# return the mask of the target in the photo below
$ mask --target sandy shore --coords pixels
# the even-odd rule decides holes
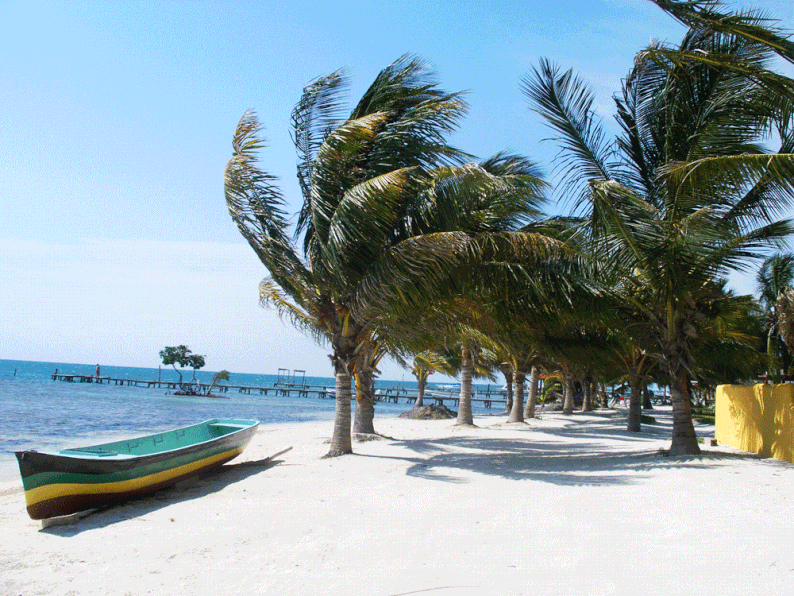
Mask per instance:
[[[354,444],[356,455],[322,461],[331,427],[327,422],[262,427],[244,454],[217,472],[131,503],[95,513],[74,525],[46,528],[27,517],[19,481],[0,485],[0,593],[5,594],[191,594],[423,595],[668,594],[785,594],[794,582],[794,553],[789,522],[794,501],[794,465],[744,454],[727,447],[705,447],[701,457],[669,458],[658,452],[669,445],[669,412],[654,412],[660,423],[637,436],[624,432],[625,410],[567,417],[554,413],[525,424],[506,424],[503,416],[476,418],[477,428],[456,428],[451,421],[376,420],[377,431],[391,438]],[[262,460],[288,445],[294,448],[269,465]],[[713,427],[698,426],[700,436],[713,437]]]

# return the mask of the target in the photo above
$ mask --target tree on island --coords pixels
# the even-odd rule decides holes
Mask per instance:
[[[230,378],[230,373],[226,370],[221,370],[214,375],[212,382],[210,386],[207,391],[207,396],[210,396],[213,389],[219,381],[228,381]]]
[[[179,376],[179,386],[183,387],[183,379],[181,371],[176,368],[177,363],[181,367],[190,366],[193,370],[193,379],[195,379],[195,371],[201,368],[205,365],[205,357],[201,355],[195,354],[185,345],[168,346],[159,352],[161,358],[164,365],[171,365]]]

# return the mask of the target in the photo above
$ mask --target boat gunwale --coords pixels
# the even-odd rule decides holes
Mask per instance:
[[[140,469],[166,461],[189,457],[195,454],[240,443],[247,443],[256,431],[259,421],[250,421],[257,423],[205,441],[193,443],[169,450],[123,458],[109,457],[77,457],[55,453],[32,451],[16,452],[21,475],[27,491],[31,477],[44,474],[48,475],[81,474],[93,477]]]
[[[84,447],[74,447],[55,451],[43,450],[45,451],[31,450],[14,451],[18,459],[25,454],[35,454],[39,456],[50,456],[54,458],[63,458],[71,460],[91,462],[110,461],[128,461],[147,458],[168,453],[176,454],[182,450],[192,449],[199,446],[215,442],[219,440],[256,427],[260,424],[260,420],[248,419],[223,419],[213,418],[202,422],[157,433],[153,433],[105,443],[88,445]],[[140,454],[112,452],[98,453],[82,452],[78,450],[106,447],[144,439],[150,439],[163,436],[183,430],[188,430],[210,425],[239,427],[225,434],[205,440],[191,443],[170,449],[166,449]],[[240,426],[243,421],[250,424]],[[221,423],[228,420],[229,424]]]

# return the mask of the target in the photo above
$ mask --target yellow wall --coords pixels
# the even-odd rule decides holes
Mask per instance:
[[[794,421],[794,384],[771,385],[766,383],[752,386],[723,385],[717,386],[716,397],[715,436],[718,442],[732,446],[742,450],[794,463],[794,429],[791,425]]]

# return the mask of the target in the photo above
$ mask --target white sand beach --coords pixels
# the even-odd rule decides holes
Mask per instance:
[[[218,471],[140,500],[94,513],[75,524],[45,528],[27,516],[19,480],[0,485],[0,594],[59,594],[192,594],[423,595],[786,594],[794,581],[794,553],[789,522],[794,501],[794,465],[745,454],[728,447],[703,445],[702,457],[670,458],[658,452],[669,445],[670,411],[653,411],[660,424],[647,427],[639,437],[625,432],[625,410],[568,416],[549,412],[525,424],[506,424],[502,416],[477,417],[476,428],[453,427],[453,420],[376,419],[376,429],[388,439],[354,443],[355,455],[323,460],[331,427],[329,422],[263,426],[243,455]],[[269,464],[261,461],[288,445],[294,448]],[[713,426],[698,426],[699,436],[713,437]]]

